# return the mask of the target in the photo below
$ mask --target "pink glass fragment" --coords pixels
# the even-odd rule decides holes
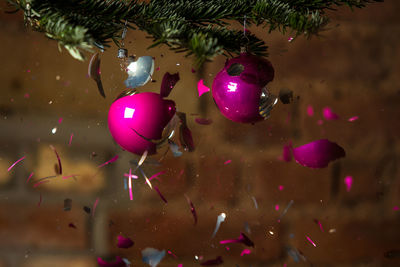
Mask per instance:
[[[169,250],[166,252],[175,258],[177,258],[177,256],[173,253],[171,253],[173,252]]]
[[[191,151],[189,152],[194,151],[195,148],[194,143],[192,136],[192,134],[190,130],[186,125],[182,124],[180,126],[180,140],[181,144],[184,148],[186,150]]]
[[[190,209],[194,219],[194,225],[198,224],[197,223],[198,218],[197,217],[197,213],[195,209],[194,205],[188,196],[185,193],[185,198],[186,198],[189,205],[190,205]]]
[[[49,182],[49,180],[43,180],[41,181],[40,181],[34,184],[33,187],[35,188],[39,186],[41,184]]]
[[[316,219],[314,219],[314,221],[319,227],[322,232],[324,232],[322,225],[320,221]]]
[[[75,178],[76,177],[81,175],[73,174],[72,175],[64,176],[61,178],[66,179],[73,177]]]
[[[125,262],[123,261],[121,257],[117,256],[116,255],[116,259],[112,262],[107,262],[102,259],[99,257],[98,256],[97,261],[99,265],[99,266],[104,267],[123,267],[127,266]]]
[[[118,238],[117,247],[120,248],[129,248],[133,246],[134,244],[134,243],[131,239],[127,237],[123,237],[122,235],[118,235],[117,240]]]
[[[163,77],[162,83],[161,84],[160,95],[162,98],[167,97],[168,97],[170,93],[174,87],[176,83],[180,80],[179,73],[171,74],[168,72],[166,72]]]
[[[61,116],[58,121],[59,124],[61,124],[63,120],[63,118]]]
[[[307,107],[307,115],[311,117],[314,115],[314,111],[313,106],[309,105]]]
[[[254,244],[245,234],[241,233],[239,237],[240,238],[235,239],[225,240],[220,241],[220,244],[237,243],[243,243],[244,245],[254,247]]]
[[[346,191],[349,192],[350,192],[353,182],[353,180],[352,176],[347,176],[344,178],[344,182],[346,187]]]
[[[306,236],[307,240],[315,247],[316,247],[316,244],[312,241],[310,237]]]
[[[287,144],[289,145],[284,145],[283,148],[282,154],[279,158],[279,160],[287,162],[290,162],[292,159],[292,151],[291,144]]]
[[[61,160],[59,155],[56,150],[54,146],[50,145],[51,149],[55,152],[58,162],[58,174],[62,174],[62,169]]]
[[[400,208],[398,206],[394,206],[393,209],[395,211],[396,211],[400,210]]]
[[[281,192],[284,188],[284,186],[283,185],[279,185],[278,188]]]
[[[199,97],[205,93],[210,91],[210,87],[209,89],[208,87],[204,85],[203,79],[201,79],[198,83],[198,91]]]
[[[293,155],[297,163],[306,167],[313,168],[323,168],[328,166],[329,162],[333,161],[340,158],[345,157],[346,154],[343,148],[336,144],[326,139],[320,139],[293,149]]]
[[[199,264],[203,266],[207,266],[218,265],[223,264],[223,261],[221,256],[219,256],[215,259],[208,260]]]
[[[247,249],[243,249],[240,255],[241,256],[247,255],[251,253],[251,250]]]
[[[183,264],[178,264],[178,266],[176,267],[183,267]]]
[[[106,162],[98,166],[98,168],[100,168],[111,163],[115,162],[119,157],[118,155],[114,156],[113,158]]]
[[[42,202],[42,196],[40,193],[40,198],[38,204],[38,206],[39,208]]]
[[[26,181],[27,184],[31,178],[34,174],[34,172],[32,172],[29,176],[27,180]]]
[[[211,119],[201,118],[195,118],[195,122],[202,125],[208,125],[212,123],[212,120]]]
[[[224,162],[224,165],[226,165],[232,162],[232,160],[228,160]]]
[[[26,158],[26,156],[24,156],[22,157],[15,162],[8,168],[8,172],[19,162]]]
[[[324,107],[323,110],[323,117],[327,120],[335,120],[339,119],[339,116],[335,113],[334,113],[330,107]]]
[[[275,210],[278,211],[279,209],[279,205],[275,205]]]
[[[96,208],[98,204],[99,200],[99,198],[97,198],[94,204],[92,211],[92,217],[94,217]]]
[[[347,120],[350,122],[352,122],[357,120],[360,118],[358,116],[355,116],[351,117]]]
[[[168,202],[165,198],[161,193],[157,186],[153,186],[153,187],[160,197],[165,203],[169,203]]]
[[[154,179],[156,179],[160,181],[161,180],[157,177],[159,176],[166,173],[165,169],[164,171],[161,171],[153,175],[149,178],[149,182],[150,181]]]
[[[74,135],[75,134],[71,133],[68,145],[71,146],[72,140],[72,139]]]

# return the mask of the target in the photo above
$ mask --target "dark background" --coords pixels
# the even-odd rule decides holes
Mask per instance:
[[[20,13],[11,15],[0,13],[0,266],[96,266],[96,257],[124,256],[136,266],[143,266],[140,251],[146,247],[170,250],[177,258],[167,254],[160,266],[199,266],[195,256],[211,259],[221,255],[227,266],[328,266],[400,266],[400,258],[387,259],[383,254],[389,250],[400,249],[399,184],[398,160],[400,148],[399,136],[400,66],[400,1],[387,0],[353,12],[344,7],[331,14],[332,22],[328,30],[309,40],[302,37],[288,43],[289,35],[269,34],[262,28],[250,30],[266,40],[270,48],[270,60],[275,68],[275,80],[268,86],[274,94],[284,87],[292,90],[299,99],[288,105],[279,103],[268,120],[254,125],[236,124],[224,118],[214,105],[210,93],[197,97],[197,81],[202,78],[209,87],[217,72],[223,67],[224,57],[219,57],[195,73],[191,72],[192,60],[169,51],[165,47],[145,50],[151,43],[142,32],[128,31],[126,43],[131,54],[155,56],[156,60],[155,83],[146,84],[141,90],[158,91],[163,73],[179,71],[181,79],[170,96],[177,104],[179,110],[187,113],[197,150],[176,159],[169,153],[159,166],[147,164],[145,170],[148,176],[166,170],[157,185],[168,201],[165,205],[154,190],[150,190],[141,177],[134,184],[134,198],[131,202],[123,180],[130,167],[129,161],[138,157],[120,149],[113,141],[107,129],[107,111],[114,98],[123,89],[126,76],[120,69],[115,47],[102,54],[101,72],[107,98],[103,99],[98,93],[95,84],[87,75],[87,63],[74,60],[65,49],[60,53],[55,42],[25,27]],[[346,150],[346,157],[320,170],[309,169],[294,162],[287,163],[279,160],[283,145],[290,140],[297,146],[325,137],[339,144]],[[246,225],[252,231],[247,234],[255,243],[250,255],[239,256],[244,246],[240,244],[229,245],[230,250],[219,244],[219,240],[236,238]],[[60,154],[65,175],[78,174],[76,178],[63,179],[59,176],[37,187],[33,186],[38,179],[55,174],[56,157],[49,145],[53,145]],[[136,243],[132,248],[125,250],[116,248],[116,238],[120,233],[129,237]],[[336,121],[324,121],[321,109],[330,106],[341,118]],[[195,227],[184,193],[189,196],[197,209],[199,220]],[[287,254],[288,248],[298,249],[308,261],[297,263]],[[215,238],[211,239],[217,217],[223,211],[227,216]],[[193,122],[196,117],[210,118],[214,123],[206,127]],[[95,199],[99,199],[94,217],[83,211],[83,206],[93,207]],[[354,181],[350,193],[345,190],[344,177],[352,175]],[[72,198],[72,211],[63,211],[64,198]],[[100,169],[96,167],[118,154],[119,160]],[[8,172],[6,168],[23,156],[27,157]],[[278,223],[279,217],[292,199],[294,203]],[[313,117],[307,116],[307,105],[313,105],[315,113]],[[352,116],[360,116],[354,123],[346,121]],[[315,242],[316,248],[307,241],[306,235]],[[25,182],[33,171],[31,182]],[[321,221],[323,232],[315,221]],[[161,154],[150,160],[160,160]],[[254,204],[253,197],[257,200],[258,210]],[[72,222],[77,228],[68,227]],[[68,145],[72,133],[72,144]]]

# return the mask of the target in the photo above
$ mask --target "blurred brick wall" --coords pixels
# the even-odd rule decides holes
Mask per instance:
[[[146,247],[170,250],[179,258],[167,255],[159,266],[199,266],[196,255],[209,259],[221,255],[227,266],[350,266],[400,266],[400,259],[384,258],[385,251],[400,249],[399,211],[394,208],[400,205],[398,170],[399,139],[400,25],[400,1],[389,0],[354,12],[344,9],[332,14],[331,28],[320,37],[309,40],[301,38],[289,43],[288,37],[277,34],[266,35],[261,29],[250,29],[260,37],[264,36],[270,47],[270,58],[277,75],[269,87],[277,94],[281,88],[290,88],[299,99],[288,105],[278,104],[267,121],[253,125],[236,124],[223,118],[214,105],[210,93],[198,98],[196,84],[202,77],[208,87],[226,59],[219,57],[199,72],[191,73],[191,60],[170,52],[164,47],[146,51],[150,42],[142,32],[128,31],[130,54],[156,56],[155,83],[147,84],[142,90],[158,91],[163,73],[179,71],[181,79],[170,96],[177,104],[179,110],[187,113],[197,147],[196,152],[174,159],[169,153],[159,166],[148,164],[144,168],[148,176],[165,170],[159,182],[154,180],[168,201],[165,205],[155,191],[149,189],[142,178],[134,182],[134,200],[130,201],[122,179],[132,165],[128,161],[139,158],[119,149],[107,131],[107,110],[113,99],[124,87],[125,74],[120,71],[115,47],[102,54],[102,77],[107,96],[106,100],[100,97],[94,84],[87,76],[87,64],[72,59],[65,50],[59,53],[55,42],[25,28],[20,15],[0,14],[0,56],[2,60],[0,75],[0,266],[96,266],[96,257],[125,256],[136,266],[143,266],[140,251]],[[314,170],[278,160],[284,144],[290,140],[297,146],[322,137],[340,143],[348,155],[324,169]],[[229,251],[218,241],[234,238],[247,228],[255,246],[250,255],[239,256],[243,246],[238,244],[229,245]],[[66,179],[58,176],[34,188],[35,181],[43,177],[55,175],[56,157],[50,145],[56,148],[61,157],[64,176],[77,175]],[[136,242],[132,248],[125,250],[116,248],[116,238],[119,233],[130,237]],[[340,116],[340,120],[320,123],[324,106],[330,106]],[[287,253],[287,247],[296,248],[308,259],[297,264]],[[228,215],[215,238],[211,238],[217,217],[222,211]],[[196,227],[184,194],[191,197],[200,219]],[[214,120],[210,126],[197,125],[191,113]],[[348,174],[354,177],[353,188],[347,193],[343,180]],[[83,206],[92,207],[99,200],[94,217],[84,212]],[[63,211],[64,198],[72,198],[72,211]],[[118,161],[98,169],[99,165],[119,154]],[[306,112],[308,104],[314,106],[315,116],[309,117]],[[23,156],[27,157],[8,172],[7,167]],[[346,119],[358,115],[360,120],[350,123]],[[292,205],[283,217],[282,212],[292,200]],[[306,235],[316,243],[316,248],[307,241]],[[32,182],[25,182],[33,171]],[[323,232],[315,221],[321,221]],[[68,227],[72,222],[77,228]]]

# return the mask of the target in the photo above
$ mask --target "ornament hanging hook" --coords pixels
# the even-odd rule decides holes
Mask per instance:
[[[123,30],[121,37],[121,45],[119,49],[118,50],[118,55],[117,57],[121,59],[126,58],[128,55],[128,51],[129,50],[125,49],[124,41],[126,36],[127,30],[127,25],[128,21],[126,19],[125,22]]]

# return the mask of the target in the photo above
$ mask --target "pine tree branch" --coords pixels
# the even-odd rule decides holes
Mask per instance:
[[[106,0],[7,0],[24,11],[25,20],[30,23],[34,30],[44,32],[48,37],[56,40],[70,52],[75,58],[83,59],[84,55],[83,51],[90,51],[95,46],[103,48],[109,46],[109,42],[113,41],[118,45],[125,21],[129,21],[129,26],[147,32],[153,40],[152,48],[163,43],[176,52],[186,52],[186,56],[195,55],[197,64],[201,64],[219,54],[236,54],[240,52],[240,47],[244,45],[248,46],[249,50],[258,55],[267,55],[267,47],[263,41],[251,34],[247,34],[247,39],[243,38],[243,32],[227,28],[234,21],[242,23],[245,16],[248,24],[262,25],[269,28],[269,32],[276,30],[285,33],[290,30],[296,35],[304,34],[310,36],[319,32],[328,24],[329,20],[324,10],[334,10],[336,6],[346,5],[352,8],[361,8],[372,2],[380,2],[384,0],[174,0],[153,0],[148,3],[138,1]]]

